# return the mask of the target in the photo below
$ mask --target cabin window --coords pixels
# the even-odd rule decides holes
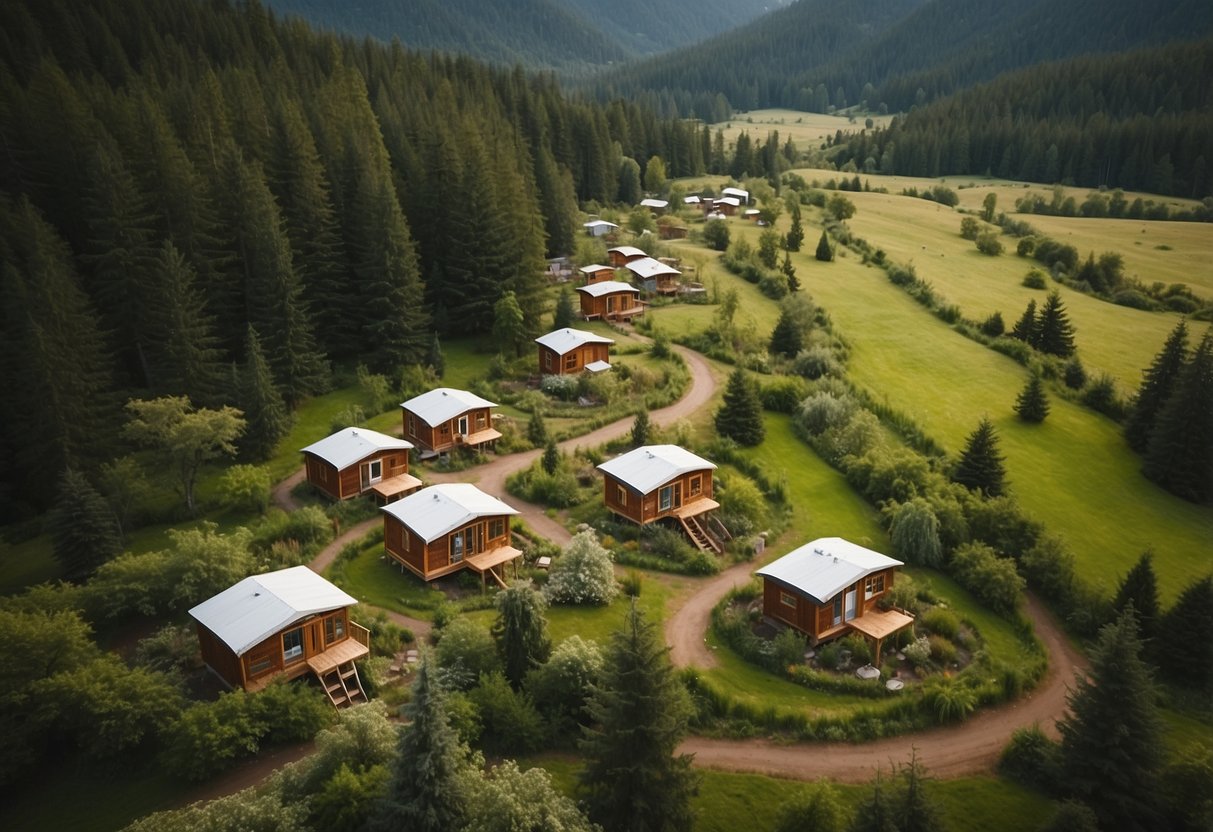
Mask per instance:
[[[466,435],[468,432],[468,417],[465,415],[458,418],[457,431],[460,435]]]
[[[659,511],[667,511],[672,507],[673,501],[673,486],[663,486],[659,492]]]
[[[621,485],[617,485],[617,492],[616,496],[617,502],[620,506],[627,506],[627,489]]]
[[[317,463],[316,466],[319,472],[319,481],[328,483],[328,465],[321,463]]]
[[[370,461],[367,466],[368,470],[368,477],[370,483],[379,482],[382,478],[382,459]]]
[[[843,608],[843,597],[840,595],[833,600],[832,621],[833,625],[837,625],[842,622]]]
[[[702,479],[700,475],[689,479],[689,494],[692,496],[696,496],[700,494],[702,490]]]
[[[345,637],[345,623],[343,615],[335,615],[325,619],[325,642],[327,646]]]
[[[303,632],[302,628],[297,628],[283,634],[282,638],[283,642],[283,654],[284,664],[289,664],[302,658],[303,654]]]
[[[550,370],[552,369],[552,353],[545,351],[544,356],[544,365],[545,369]]]
[[[402,551],[408,552],[410,548],[409,531],[404,526],[400,526],[400,544]]]
[[[415,437],[417,435],[414,416],[410,413],[407,417],[407,422],[408,434]]]
[[[272,656],[268,655],[264,655],[254,659],[250,664],[248,674],[250,678],[263,674],[271,669],[273,663]]]
[[[577,361],[577,357],[575,353],[569,353],[564,358],[564,370],[571,370],[576,368]]]
[[[484,429],[487,425],[486,418],[486,414],[482,412],[476,414],[475,423],[478,430]]]
[[[797,597],[791,593],[780,591],[780,601],[782,605],[793,608],[797,607]]]
[[[489,539],[496,539],[505,535],[505,522],[504,518],[494,518],[489,521]]]
[[[884,574],[874,576],[869,576],[865,581],[865,599],[869,599],[882,593],[885,588],[885,583]]]

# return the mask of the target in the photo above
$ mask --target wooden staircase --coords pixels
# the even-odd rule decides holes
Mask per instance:
[[[723,547],[707,530],[696,516],[680,517],[678,519],[683,529],[694,545],[702,551],[711,552],[718,555],[722,553]]]
[[[353,661],[349,661],[335,666],[323,672],[317,671],[316,675],[320,678],[321,684],[334,707],[339,708],[366,702],[367,697],[361,684],[357,669]]]

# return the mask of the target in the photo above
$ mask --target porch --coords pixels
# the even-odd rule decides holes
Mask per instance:
[[[868,612],[848,622],[852,629],[860,633],[873,643],[873,665],[880,667],[882,642],[886,638],[913,624],[914,616],[898,609],[880,610],[876,609]]]
[[[482,589],[487,588],[486,579],[490,575],[503,589],[508,587],[504,579],[504,564],[513,563],[513,577],[517,578],[517,562],[522,556],[522,552],[510,546],[502,546],[464,558],[463,563],[469,568],[480,575],[482,579]]]
[[[407,473],[397,475],[373,484],[370,489],[383,503],[391,502],[420,487],[423,482],[419,479]]]

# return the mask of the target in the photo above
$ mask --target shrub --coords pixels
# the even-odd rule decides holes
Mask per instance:
[[[1082,393],[1081,399],[1084,404],[1094,410],[1117,420],[1123,418],[1126,412],[1126,405],[1117,392],[1114,378],[1106,373],[1101,373],[1098,377],[1089,383]]]
[[[831,349],[820,345],[816,345],[799,353],[793,363],[793,371],[798,375],[808,379],[813,380],[828,376],[842,376],[842,366]]]
[[[843,648],[839,642],[835,641],[828,644],[820,649],[817,653],[817,657],[820,664],[824,667],[831,670],[836,670],[841,662],[841,656]]]
[[[772,641],[771,647],[775,666],[785,670],[793,665],[803,663],[806,644],[804,637],[794,629],[788,627],[779,632]]]
[[[895,552],[909,562],[934,567],[940,566],[943,557],[939,534],[939,523],[929,503],[923,498],[915,498],[907,502],[897,505],[891,510],[890,537]]]
[[[526,687],[533,697],[536,705],[552,724],[552,732],[555,737],[567,736],[571,743],[575,735],[575,726],[589,721],[589,715],[585,709],[593,685],[599,680],[603,667],[602,649],[593,641],[587,641],[575,635],[566,639],[556,646],[547,662],[530,672],[527,677]]]
[[[544,592],[550,603],[605,605],[611,603],[620,590],[614,576],[611,554],[599,542],[594,532],[587,530],[576,535],[553,564]]]
[[[728,249],[730,241],[730,233],[728,225],[724,220],[713,219],[705,222],[702,233],[705,243],[710,246],[713,250],[722,252]]]
[[[924,689],[923,703],[934,715],[937,721],[942,724],[962,720],[972,713],[976,706],[976,697],[974,691],[957,678],[935,677]]]
[[[794,413],[808,394],[808,387],[803,379],[795,376],[778,376],[769,383],[763,386],[760,394],[764,410],[785,413]]]
[[[948,639],[955,639],[959,631],[959,620],[955,614],[948,610],[940,607],[934,607],[920,617],[920,623],[930,631]]]
[[[935,662],[942,666],[952,665],[956,660],[957,656],[957,649],[955,645],[946,638],[938,635],[930,635],[928,639],[931,657]]]
[[[865,638],[857,634],[852,634],[847,636],[843,641],[843,646],[851,655],[851,661],[853,665],[865,665],[871,662],[872,656],[871,647]]]
[[[1008,618],[1014,614],[1021,593],[1024,587],[1024,579],[1018,574],[1013,560],[998,557],[990,546],[979,543],[971,543],[960,547],[953,553],[952,564],[957,581],[996,612]]]
[[[466,617],[457,617],[443,628],[434,654],[445,684],[453,689],[467,690],[474,686],[480,677],[501,670],[501,660],[495,643],[488,629]]]
[[[757,531],[764,527],[769,520],[768,499],[754,482],[742,474],[729,471],[721,471],[718,476],[716,497],[721,505],[721,520],[734,536],[745,536]]]
[[[858,404],[848,395],[839,396],[823,391],[814,394],[803,401],[798,418],[799,423],[811,436],[817,436],[832,428],[839,427],[846,424],[858,408]]]
[[[990,337],[997,337],[1003,335],[1005,331],[1005,323],[1000,312],[996,311],[980,323],[979,329],[982,333]]]
[[[960,235],[964,240],[976,241],[981,230],[981,224],[975,217],[967,216],[961,219],[960,230]]]
[[[1046,275],[1038,269],[1033,269],[1022,279],[1022,285],[1027,288],[1043,290],[1047,288]]]
[[[918,667],[926,665],[929,661],[931,656],[931,645],[928,637],[923,636],[917,638],[905,647],[902,651],[906,657],[914,666]]]
[[[566,401],[570,401],[578,395],[579,380],[576,376],[566,375],[544,375],[540,382],[540,389],[547,395]]]
[[[1087,382],[1087,375],[1080,359],[1076,356],[1072,356],[1067,362],[1063,371],[1063,381],[1066,386],[1071,389],[1078,390],[1083,388]]]
[[[1027,728],[1016,729],[1000,756],[998,767],[1000,773],[1017,783],[1049,793],[1055,793],[1061,778],[1059,746],[1045,735],[1037,724]]]
[[[501,671],[480,675],[479,684],[468,693],[468,697],[477,707],[482,728],[481,740],[487,752],[498,756],[524,754],[537,750],[544,735],[542,719],[529,695],[524,692],[515,691]]]
[[[979,252],[988,256],[997,256],[1002,254],[1003,250],[1003,245],[999,239],[997,232],[990,231],[979,234],[976,239],[976,247]]]
[[[880,600],[881,605],[886,608],[895,607],[917,613],[919,606],[917,585],[909,575],[900,572],[896,577],[893,587],[885,593]]]
[[[237,511],[261,514],[265,512],[269,505],[271,493],[270,473],[266,467],[250,465],[234,465],[225,472],[221,482],[226,504]]]

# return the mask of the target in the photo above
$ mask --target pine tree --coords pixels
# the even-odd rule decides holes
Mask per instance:
[[[781,313],[771,336],[768,349],[773,354],[793,358],[801,352],[804,347],[804,337],[803,332],[798,322],[787,307],[781,309]]]
[[[1207,576],[1195,581],[1184,589],[1175,603],[1162,617],[1157,631],[1162,634],[1183,634],[1182,638],[1173,637],[1159,638],[1154,646],[1155,654],[1161,671],[1174,681],[1188,687],[1213,694],[1213,661],[1193,661],[1193,646],[1206,646],[1213,643],[1213,577]]]
[[[76,581],[87,578],[100,566],[122,552],[123,542],[117,521],[109,505],[82,473],[67,468],[60,483],[57,503],[47,518],[54,554],[67,580]]]
[[[528,420],[527,429],[527,439],[535,447],[543,446],[547,443],[549,436],[547,428],[541,410],[537,408],[532,411],[532,413]]]
[[[559,467],[561,459],[561,454],[553,438],[549,437],[547,440],[544,451],[541,458],[541,466],[546,473],[550,476],[555,475]]]
[[[1119,585],[1111,608],[1119,615],[1131,604],[1135,612],[1139,634],[1144,646],[1150,647],[1154,638],[1158,633],[1158,621],[1160,614],[1160,607],[1156,574],[1153,567],[1153,552],[1146,551],[1124,577]]]
[[[250,325],[247,332],[245,363],[241,374],[239,402],[247,423],[246,429],[241,442],[241,449],[247,458],[257,461],[263,461],[272,457],[277,443],[290,429],[290,415],[273,379],[271,372],[262,352],[256,330]]]
[[[942,825],[939,809],[933,804],[924,791],[923,784],[927,778],[925,768],[918,760],[914,748],[910,762],[899,767],[900,788],[897,825],[899,832],[936,832]]]
[[[1148,448],[1149,436],[1159,413],[1174,388],[1175,383],[1184,366],[1187,355],[1187,329],[1185,321],[1181,320],[1172,331],[1150,366],[1143,373],[1143,380],[1139,388],[1126,422],[1124,432],[1129,445],[1141,454]]]
[[[435,328],[431,338],[429,348],[426,355],[425,363],[434,373],[437,378],[441,379],[445,373],[445,361],[440,341],[440,337],[438,332]]]
[[[1201,504],[1213,497],[1213,333],[1207,333],[1176,379],[1174,390],[1161,408],[1151,432],[1143,470],[1146,476],[1182,498]]]
[[[1034,348],[1039,342],[1039,323],[1037,318],[1036,303],[1034,299],[1029,301],[1025,310],[1020,318],[1008,333],[1009,337],[1023,341]]]
[[[1034,373],[1018,396],[1015,405],[1015,411],[1021,420],[1031,423],[1041,423],[1047,417],[1050,407],[1040,377]]]
[[[622,630],[612,633],[599,685],[594,686],[588,707],[594,727],[587,728],[581,746],[587,762],[580,778],[580,790],[585,799],[591,819],[610,830],[691,830],[693,818],[690,801],[697,792],[699,778],[691,767],[691,756],[673,754],[686,731],[690,710],[687,695],[677,679],[654,625],[646,622],[634,599]]]
[[[1050,293],[1040,314],[1038,329],[1039,333],[1037,348],[1045,353],[1062,357],[1068,357],[1074,353],[1074,328],[1068,317],[1058,291],[1054,290]]]
[[[834,256],[834,251],[830,244],[827,232],[824,228],[817,246],[815,256],[818,261],[829,262],[833,260]]]
[[[506,678],[515,689],[519,689],[527,673],[547,660],[551,652],[551,642],[547,635],[544,613],[546,602],[543,595],[534,589],[529,580],[514,585],[498,593],[496,600],[497,616],[492,628],[492,633],[503,661]]]
[[[802,246],[805,236],[801,218],[801,211],[798,198],[792,207],[791,216],[791,225],[789,230],[785,237],[784,246],[786,251],[791,252],[798,252]]]
[[[648,444],[651,432],[651,424],[648,411],[643,409],[637,412],[631,432],[631,437],[632,443],[635,447],[639,447]]]
[[[797,276],[795,267],[791,262],[789,253],[785,251],[783,260],[780,269],[782,273],[786,276],[789,292],[795,293],[801,290],[801,284]]]
[[[762,406],[756,386],[750,382],[743,369],[738,368],[730,376],[723,399],[723,405],[715,416],[715,428],[720,435],[731,438],[741,444],[753,446],[762,442],[765,435],[765,428],[762,417]]]
[[[1000,496],[1004,489],[1005,470],[1002,456],[998,449],[998,439],[993,426],[987,417],[983,417],[977,429],[969,436],[952,478],[956,482],[971,490],[979,491],[990,497]]]
[[[165,240],[151,268],[156,286],[149,301],[150,313],[147,332],[150,341],[159,347],[152,355],[152,374],[157,382],[157,392],[172,395],[184,395],[203,404],[215,404],[219,398],[222,374],[219,351],[213,332],[213,319],[206,311],[204,298],[198,287],[196,273],[171,241]]]
[[[859,804],[849,832],[899,832],[896,820],[896,811],[884,786],[881,775],[878,771],[871,795]]]
[[[553,329],[557,330],[565,328],[571,327],[574,321],[575,315],[571,294],[567,288],[562,288],[556,302],[553,321]]]
[[[1142,657],[1135,612],[1128,608],[1102,629],[1091,659],[1090,674],[1078,674],[1074,690],[1068,696],[1070,715],[1059,723],[1063,775],[1068,792],[1096,811],[1102,829],[1147,830],[1158,827],[1158,776],[1163,757],[1161,725],[1157,711],[1155,683]]]
[[[515,357],[520,356],[523,344],[527,341],[527,335],[524,318],[524,314],[513,292],[506,292],[494,307],[493,335],[501,349],[511,348],[514,352]]]

